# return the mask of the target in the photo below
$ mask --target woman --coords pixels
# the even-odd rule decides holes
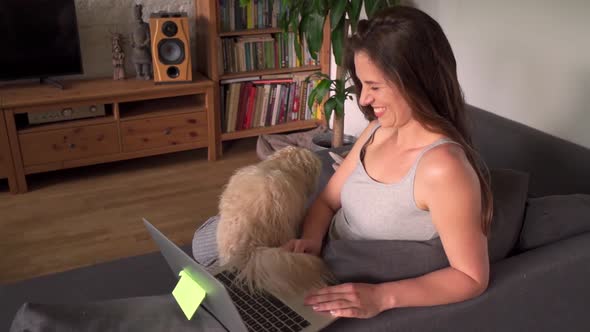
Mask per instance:
[[[285,244],[287,250],[319,255],[324,237],[332,239],[383,239],[423,241],[439,236],[451,266],[415,278],[378,284],[348,283],[322,289],[308,296],[305,303],[317,310],[341,317],[370,318],[389,308],[438,305],[466,300],[479,295],[488,287],[489,265],[486,235],[491,220],[492,200],[487,178],[476,161],[464,120],[465,104],[457,78],[455,60],[450,45],[438,23],[418,9],[406,7],[391,7],[370,20],[359,22],[357,33],[349,39],[347,47],[347,65],[357,91],[358,101],[365,116],[370,122],[322,193],[310,208],[304,222],[302,236]]]

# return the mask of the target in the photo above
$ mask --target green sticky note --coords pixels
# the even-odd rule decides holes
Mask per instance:
[[[186,316],[188,320],[190,320],[205,297],[206,293],[202,287],[190,277],[190,275],[183,270],[179,273],[180,279],[172,293],[177,302]]]

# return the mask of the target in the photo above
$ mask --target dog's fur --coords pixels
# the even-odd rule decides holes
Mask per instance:
[[[254,291],[264,289],[269,291],[295,294],[326,285],[332,278],[327,268],[319,257],[307,254],[289,252],[279,247],[289,240],[296,238],[305,212],[305,206],[309,197],[315,190],[321,167],[321,163],[314,153],[303,148],[287,147],[276,152],[267,159],[257,164],[239,169],[230,179],[221,196],[219,205],[220,217],[217,233],[217,239],[220,263],[226,268],[238,271],[238,280],[245,282],[248,287]]]

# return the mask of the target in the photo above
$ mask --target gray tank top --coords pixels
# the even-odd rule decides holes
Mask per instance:
[[[377,124],[363,147],[358,165],[345,182],[341,191],[341,207],[333,217],[328,236],[332,239],[367,240],[403,240],[424,241],[438,237],[429,212],[418,208],[414,199],[414,180],[418,163],[425,153],[435,147],[447,143],[457,143],[447,138],[442,138],[424,148],[420,153],[407,174],[398,182],[390,184],[381,183],[371,178],[367,173],[363,164],[365,147],[371,142],[376,130],[381,126]]]

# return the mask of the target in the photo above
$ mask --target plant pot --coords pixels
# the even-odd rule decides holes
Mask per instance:
[[[330,129],[330,131],[324,132],[316,135],[312,138],[311,149],[314,151],[318,151],[326,149],[330,149],[332,146],[332,141],[333,133]],[[356,141],[356,137],[349,135],[344,135],[343,140],[343,146],[353,145]]]

